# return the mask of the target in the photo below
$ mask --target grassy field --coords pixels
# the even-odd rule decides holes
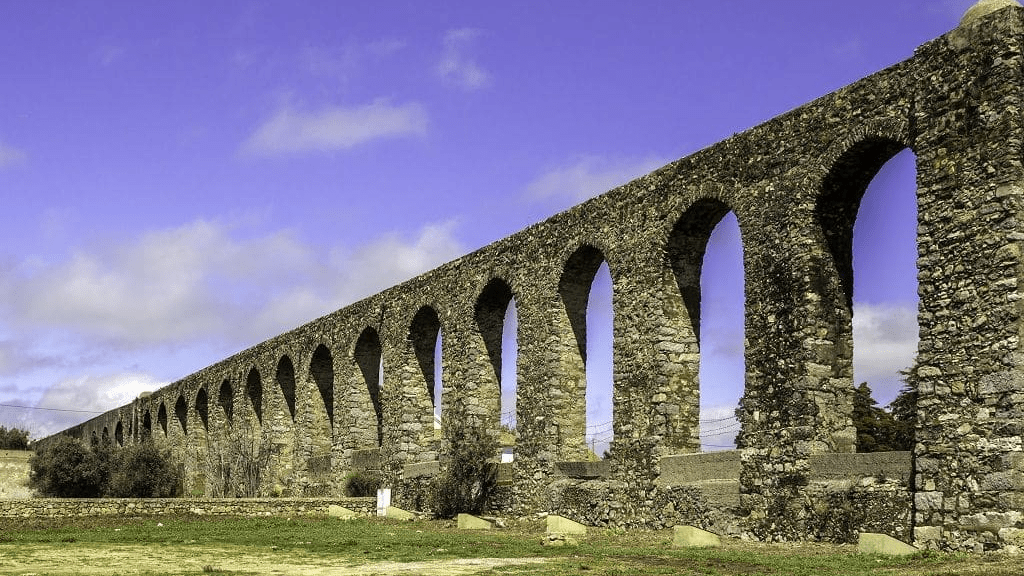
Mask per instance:
[[[711,575],[928,575],[981,574],[994,576],[1022,574],[1021,560],[999,555],[977,556],[924,553],[902,559],[857,554],[853,547],[818,544],[768,545],[728,540],[716,549],[672,549],[670,531],[619,532],[592,528],[577,546],[542,547],[543,523],[520,523],[500,531],[457,531],[452,523],[423,521],[403,523],[379,519],[341,520],[330,518],[228,518],[180,517],[176,518],[105,518],[58,521],[26,520],[0,520],[0,574],[21,576],[108,574],[179,575],[187,574],[240,575],[254,574],[313,575],[356,574],[426,574],[651,575],[662,574]]]

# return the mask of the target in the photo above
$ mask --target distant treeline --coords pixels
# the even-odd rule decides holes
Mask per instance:
[[[17,427],[8,428],[0,424],[0,449],[7,450],[28,450],[29,446],[29,434],[27,430],[16,428]]]

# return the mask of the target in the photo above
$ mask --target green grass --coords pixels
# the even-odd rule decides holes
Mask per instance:
[[[210,547],[239,546],[271,554],[311,556],[354,564],[379,561],[413,562],[464,558],[550,558],[543,564],[495,567],[489,574],[533,574],[552,575],[581,574],[654,574],[840,576],[870,574],[920,575],[979,574],[994,576],[1019,574],[1018,560],[992,554],[986,557],[924,553],[901,559],[858,554],[850,547],[818,545],[766,545],[729,540],[724,547],[712,549],[672,549],[671,531],[622,533],[592,528],[578,546],[542,547],[543,525],[539,522],[518,524],[504,531],[457,531],[451,523],[418,521],[403,523],[373,518],[350,521],[327,518],[237,518],[173,517],[169,518],[104,518],[55,521],[32,520],[7,522],[0,531],[0,556],[18,553],[19,544],[27,548],[49,547],[66,552],[117,545],[144,545],[148,551],[161,550],[187,557],[190,549],[197,551]],[[212,562],[193,574],[242,574],[247,572],[221,570]]]

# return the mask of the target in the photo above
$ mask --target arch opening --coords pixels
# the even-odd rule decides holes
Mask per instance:
[[[586,458],[588,449],[592,457],[599,457],[607,452],[614,437],[614,421],[613,417],[614,391],[612,358],[613,332],[613,287],[611,275],[603,253],[595,247],[584,245],[575,251],[566,262],[559,284],[559,292],[575,342],[567,366],[569,372],[575,374],[575,388],[570,395],[576,400],[576,408],[568,407],[564,412],[568,417],[564,423],[570,435],[579,439],[570,441],[581,443]]]
[[[167,412],[165,403],[161,402],[158,410],[158,414],[157,419],[164,436],[166,437],[168,433],[167,416]]]
[[[233,390],[229,380],[225,379],[221,384],[218,395],[218,403],[222,409],[225,419],[228,424],[231,424],[233,420]]]
[[[323,407],[326,413],[329,425],[333,428],[334,394],[334,373],[333,358],[326,345],[320,344],[314,352],[310,365],[310,375],[316,384]]]
[[[493,413],[490,417],[498,426],[500,434],[499,440],[505,454],[511,454],[511,447],[515,442],[516,411],[518,342],[517,335],[518,322],[514,296],[508,284],[500,278],[493,278],[484,288],[477,300],[474,312],[476,324],[483,342],[494,380],[493,386],[484,382],[483,389],[476,392]]]
[[[286,354],[279,360],[275,376],[277,382],[280,389],[292,422],[294,422],[296,413],[296,386],[294,366],[290,358]]]
[[[734,414],[739,395],[744,394],[743,361],[743,279],[742,246],[736,217],[725,202],[707,198],[694,202],[676,221],[666,243],[668,275],[663,306],[666,324],[660,349],[664,386],[658,390],[666,400],[654,413],[655,421],[663,421],[664,440],[668,448],[684,452],[731,447],[739,426]]]
[[[246,394],[249,399],[252,410],[256,418],[258,424],[262,425],[263,421],[263,391],[261,378],[258,370],[253,366],[247,375],[246,384]]]
[[[143,415],[143,419],[141,429],[141,438],[143,442],[148,441],[152,439],[152,422],[151,413],[148,408]]]
[[[410,336],[427,394],[432,403],[436,430],[439,426],[442,408],[443,388],[441,380],[442,362],[442,352],[440,321],[436,312],[431,306],[423,306],[417,312],[410,327]]]
[[[180,394],[175,404],[175,414],[181,430],[184,435],[188,434],[187,425],[187,403],[184,397]]]
[[[197,393],[195,403],[195,408],[204,431],[208,431],[209,427],[209,417],[208,396],[205,387],[201,387]]]
[[[916,155],[902,143],[887,138],[875,137],[859,142],[842,155],[824,181],[816,215],[838,280],[833,299],[838,303],[835,323],[839,345],[836,373],[849,387],[853,424],[857,432],[855,447],[856,452],[912,449],[914,425],[907,414],[901,414],[903,420],[893,420],[891,414],[878,407],[891,403],[904,386],[902,371],[912,370],[916,358],[918,327]]]
[[[121,421],[118,421],[115,428],[114,437],[115,442],[118,447],[123,447],[124,443],[124,427]]]
[[[358,366],[372,406],[376,421],[376,431],[377,445],[380,446],[383,440],[383,429],[381,400],[380,396],[383,373],[383,366],[382,347],[377,330],[371,327],[366,327],[357,340],[354,352],[355,361]]]

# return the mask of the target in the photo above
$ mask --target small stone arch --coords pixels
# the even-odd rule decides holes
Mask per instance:
[[[147,408],[144,412],[141,427],[141,438],[144,443],[152,439],[152,423],[151,410]]]
[[[438,339],[441,333],[441,323],[435,308],[429,305],[424,305],[419,308],[413,318],[409,330],[409,338],[413,345],[414,352],[428,397],[435,409],[442,405],[442,398],[436,397],[435,367],[435,351]]]
[[[114,441],[118,447],[123,447],[124,443],[124,428],[123,423],[119,420],[116,425],[114,435]]]
[[[229,379],[224,379],[220,386],[218,396],[218,403],[221,408],[226,421],[230,425],[233,420],[233,405],[234,395],[232,386]]]
[[[209,431],[209,401],[205,386],[204,387],[200,387],[196,395],[195,404],[196,413],[198,415],[204,431]]]
[[[165,402],[161,401],[159,405],[158,412],[157,420],[162,432],[165,438],[168,434],[168,422],[167,411]]]
[[[380,445],[383,440],[383,417],[381,401],[381,386],[383,355],[382,345],[378,331],[373,327],[366,327],[361,333],[355,344],[353,355],[361,375],[376,418],[377,444]]]
[[[261,377],[257,368],[254,365],[249,371],[246,380],[246,395],[249,399],[252,410],[258,423],[262,426],[263,420],[263,389]]]
[[[188,413],[187,402],[185,399],[184,395],[179,394],[178,398],[175,404],[175,414],[183,435],[187,435],[188,431]]]
[[[294,422],[296,414],[296,385],[294,365],[291,359],[288,355],[282,355],[278,362],[275,374],[275,378],[282,395],[292,421]]]
[[[333,429],[334,422],[334,379],[335,373],[333,356],[325,344],[319,344],[315,350],[310,361],[310,375],[315,383],[327,415],[328,422]]]

